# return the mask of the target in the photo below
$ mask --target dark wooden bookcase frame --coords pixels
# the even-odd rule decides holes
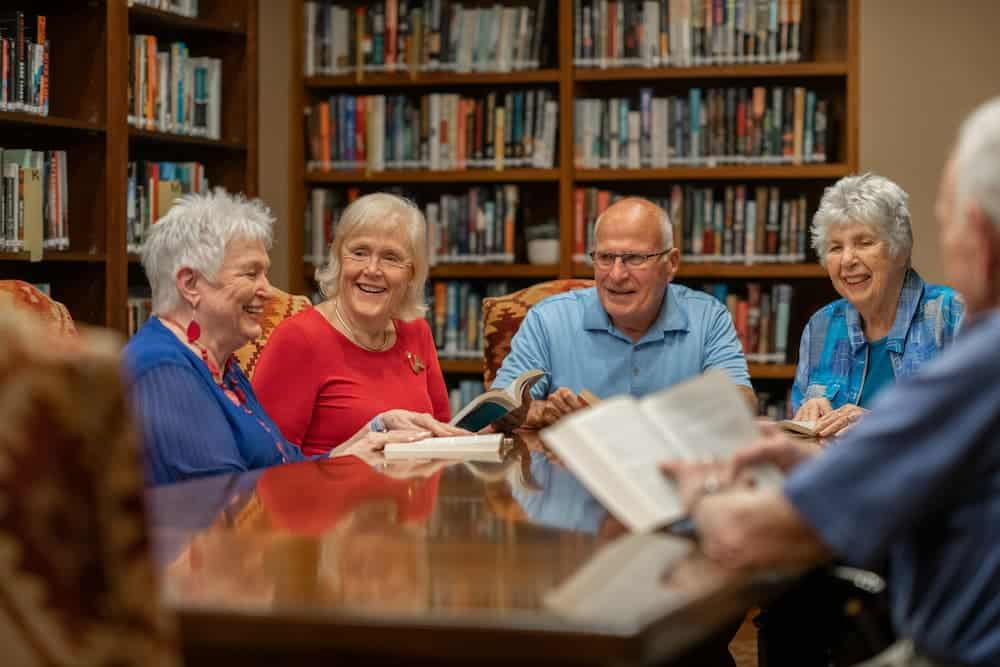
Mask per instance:
[[[125,253],[127,166],[128,160],[196,160],[205,163],[210,183],[253,195],[257,194],[257,95],[258,79],[257,0],[202,0],[200,17],[192,19],[141,6],[128,6],[127,0],[2,0],[0,9],[46,15],[50,43],[50,115],[46,117],[0,111],[0,147],[9,148],[66,149],[68,158],[70,248],[65,251],[46,251],[41,262],[29,263],[26,253],[0,253],[0,278],[50,283],[53,297],[66,305],[76,321],[126,331],[128,287],[146,282],[136,258]],[[129,33],[156,34],[161,41],[185,41],[194,54],[223,59],[222,139],[218,141],[140,130],[127,123]]]

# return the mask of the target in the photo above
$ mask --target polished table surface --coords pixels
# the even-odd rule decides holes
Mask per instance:
[[[664,535],[629,536],[567,470],[543,451],[535,435],[521,434],[502,462],[387,462],[378,454],[293,464],[240,475],[226,475],[153,489],[147,492],[153,541],[167,605],[177,611],[187,655],[287,655],[289,649],[307,655],[380,656],[474,661],[522,659],[626,664],[665,660],[680,655],[693,644],[739,617],[775,584],[720,569],[684,539]]]

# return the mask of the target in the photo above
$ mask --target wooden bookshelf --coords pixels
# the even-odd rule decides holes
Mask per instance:
[[[7,3],[29,16],[45,14],[50,50],[49,116],[0,111],[0,127],[8,128],[2,143],[4,148],[66,149],[69,190],[68,207],[70,247],[64,251],[44,251],[41,262],[30,262],[27,253],[0,252],[0,278],[51,284],[52,297],[64,303],[79,323],[105,325],[126,333],[128,289],[145,278],[125,249],[127,161],[141,159],[205,162],[211,183],[254,195],[257,190],[257,0],[200,0],[201,16],[192,19],[141,6],[129,7],[126,0],[87,2],[52,0],[37,2]],[[138,130],[127,123],[130,33],[154,34],[166,41],[186,41],[194,53],[223,59],[222,141]]]
[[[304,0],[290,2],[292,59],[290,112],[289,185],[291,227],[288,248],[289,267],[303,267],[301,274],[293,269],[290,288],[297,293],[311,293],[311,265],[304,265],[303,219],[310,187],[344,185],[371,191],[393,186],[405,186],[407,191],[441,192],[450,184],[533,183],[535,188],[548,188],[540,198],[552,199],[560,233],[559,265],[544,267],[526,266],[521,243],[515,265],[451,265],[434,267],[432,278],[511,280],[526,283],[557,278],[592,277],[591,267],[574,261],[574,190],[578,187],[602,187],[624,193],[661,194],[674,183],[791,185],[808,195],[811,214],[825,185],[858,170],[859,0],[815,0],[803,5],[813,11],[816,31],[808,60],[790,63],[641,68],[635,67],[578,68],[573,65],[573,0],[551,0],[557,31],[551,34],[556,55],[549,68],[534,72],[464,74],[407,72],[385,75],[304,76]],[[543,170],[394,171],[374,173],[306,170],[303,108],[331,94],[419,94],[435,92],[478,91],[487,86],[536,85],[559,91],[559,131],[555,168]],[[677,166],[659,169],[585,169],[574,166],[574,101],[576,97],[634,96],[643,85],[676,93],[691,87],[752,86],[760,82],[782,86],[803,85],[822,92],[830,101],[832,151],[826,163],[721,165],[712,167]],[[701,264],[683,261],[678,279],[725,281],[738,285],[748,281],[790,281],[796,284],[788,348],[794,358],[801,328],[814,309],[834,296],[824,269],[814,260],[796,264]],[[794,376],[794,365],[752,365],[754,379],[786,382]],[[446,373],[479,373],[478,361],[442,361]]]

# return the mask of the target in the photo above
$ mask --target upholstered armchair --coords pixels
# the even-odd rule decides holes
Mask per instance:
[[[57,334],[19,309],[0,307],[0,483],[0,637],[5,665],[174,665],[177,657],[171,619],[160,609],[143,513],[143,484],[137,439],[129,420],[119,361],[120,339],[102,330],[71,337]]]
[[[306,296],[292,295],[271,287],[272,296],[265,305],[261,323],[263,331],[259,337],[238,349],[235,354],[236,358],[247,377],[252,379],[253,373],[262,351],[275,327],[285,319],[307,308],[311,308],[312,304]]]
[[[8,306],[34,313],[44,322],[46,327],[53,333],[61,335],[76,335],[76,330],[72,318],[64,305],[52,299],[29,283],[18,280],[0,280],[0,308]]]
[[[577,279],[565,279],[540,283],[504,296],[484,299],[483,308],[484,338],[484,383],[487,388],[491,385],[504,359],[510,351],[512,339],[530,308],[546,297],[572,290],[593,286],[593,280]]]

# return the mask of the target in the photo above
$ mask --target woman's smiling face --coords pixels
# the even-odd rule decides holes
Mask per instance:
[[[405,234],[401,228],[397,234],[383,235],[361,233],[347,239],[342,245],[338,297],[343,313],[356,322],[383,322],[396,315],[401,307],[413,275],[413,261]]]

